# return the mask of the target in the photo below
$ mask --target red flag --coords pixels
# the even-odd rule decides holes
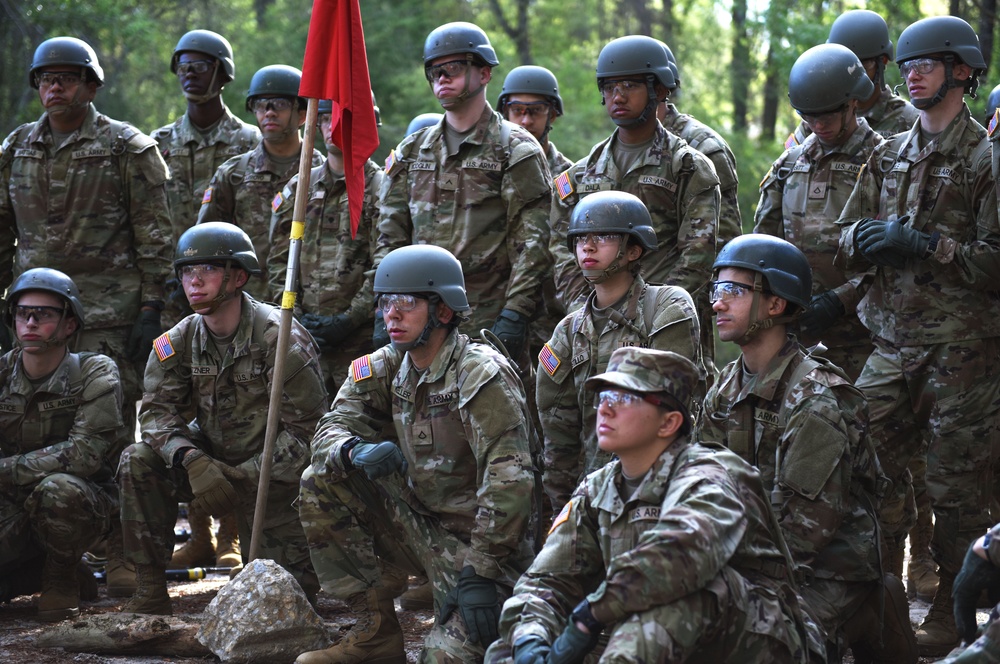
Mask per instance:
[[[333,141],[344,153],[346,186],[350,213],[352,238],[356,237],[361,215],[364,191],[364,165],[379,145],[360,10],[359,0],[314,0],[302,71],[300,96],[332,100]]]

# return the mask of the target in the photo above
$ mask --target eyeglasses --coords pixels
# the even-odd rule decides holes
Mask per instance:
[[[622,239],[622,234],[601,234],[589,233],[575,236],[575,243],[576,247],[581,248],[592,242],[596,246],[603,246],[618,242]]]
[[[329,124],[332,120],[332,114],[326,113],[318,115],[317,124],[320,125]]]
[[[36,84],[39,88],[46,87],[50,87],[57,84],[64,89],[78,86],[82,79],[81,74],[72,72],[43,72],[35,74],[35,79]]]
[[[455,60],[431,66],[425,67],[425,77],[430,82],[435,82],[443,75],[450,79],[452,79],[464,74],[467,70],[469,65],[468,61],[464,60]]]
[[[942,58],[920,58],[907,61],[899,65],[900,74],[905,80],[911,72],[915,72],[921,75],[926,75],[931,73],[939,63],[943,62]]]
[[[383,312],[388,312],[390,307],[394,307],[397,312],[408,312],[412,311],[416,308],[418,300],[425,300],[428,298],[417,295],[411,294],[386,294],[380,295],[377,301],[377,308]]]
[[[605,99],[612,98],[616,96],[628,97],[640,90],[646,89],[646,84],[644,81],[624,80],[613,81],[607,80],[600,84],[600,90],[602,95]]]
[[[753,285],[738,282],[728,281],[717,281],[712,283],[709,293],[710,303],[714,304],[719,301],[726,302],[747,295],[753,291]]]
[[[179,62],[176,67],[176,73],[179,78],[193,72],[198,75],[207,73],[212,68],[215,63],[214,61],[204,60],[193,60],[195,61]]]
[[[834,121],[837,117],[845,112],[847,108],[847,104],[846,104],[834,110],[819,114],[807,114],[797,110],[796,112],[804,122],[811,125],[820,124],[828,124]]]
[[[224,267],[217,265],[207,264],[182,265],[179,270],[182,280],[192,281],[196,278],[201,281],[212,275],[220,274],[224,271]]]
[[[14,317],[16,321],[24,323],[29,322],[32,316],[37,324],[44,324],[54,322],[58,320],[65,313],[65,309],[57,307],[45,306],[26,306],[18,305],[14,307]]]
[[[547,116],[551,105],[547,102],[513,102],[505,104],[505,109],[509,117],[522,117],[526,116],[531,118]]]
[[[251,107],[254,113],[261,114],[271,110],[277,112],[281,112],[290,110],[295,102],[295,100],[287,98],[263,98],[261,99],[256,99],[251,103]]]
[[[595,409],[604,406],[609,407],[614,410],[624,407],[630,407],[644,401],[657,406],[667,407],[666,401],[650,394],[641,394],[618,389],[606,389],[598,392],[595,396]]]

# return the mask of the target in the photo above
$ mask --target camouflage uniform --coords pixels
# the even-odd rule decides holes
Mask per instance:
[[[721,201],[717,234],[717,242],[719,249],[728,241],[742,234],[742,220],[738,200],[738,177],[735,157],[726,140],[713,129],[688,114],[681,113],[673,103],[667,103],[663,126],[670,133],[684,140],[694,149],[705,155],[713,164],[720,182]]]
[[[491,329],[502,309],[511,309],[529,318],[536,312],[541,284],[552,262],[548,250],[551,186],[544,155],[536,140],[523,128],[504,122],[487,103],[480,120],[455,155],[448,154],[444,134],[444,122],[407,136],[387,158],[383,187],[376,263],[394,248],[428,242],[448,249],[462,262],[469,302],[473,309],[471,320],[460,328],[476,337],[480,329]],[[502,127],[511,128],[506,144]]]
[[[843,145],[826,148],[811,134],[803,144],[787,150],[775,161],[760,187],[761,194],[755,215],[754,233],[765,233],[787,240],[804,252],[812,270],[814,295],[834,289],[847,314],[819,336],[800,334],[803,345],[810,347],[821,341],[828,349],[823,356],[845,371],[852,381],[857,379],[873,347],[869,337],[854,311],[871,280],[862,282],[863,274],[847,273],[833,265],[840,237],[840,230],[834,222],[840,215],[854,186],[861,168],[882,138],[861,118],[857,128]]]
[[[867,111],[859,111],[858,116],[865,118],[871,128],[883,138],[889,138],[896,134],[909,131],[917,120],[920,113],[908,101],[894,94],[890,87],[884,86],[877,102]],[[785,145],[786,149],[802,144],[812,132],[803,121],[795,130],[786,140]]]
[[[266,271],[268,266],[270,225],[272,212],[278,208],[283,200],[281,194],[283,188],[298,171],[299,158],[286,167],[276,165],[267,152],[262,141],[250,152],[229,159],[218,168],[203,196],[196,223],[211,221],[225,221],[240,227],[251,237],[261,267]],[[251,281],[244,290],[250,294],[261,299],[267,294],[267,285]],[[313,150],[312,167],[321,166],[325,161],[320,152]]]
[[[505,603],[500,624],[501,637],[486,655],[489,662],[510,661],[510,644],[523,636],[538,635],[551,644],[562,631],[573,607],[586,597],[594,617],[605,625],[606,642],[601,662],[809,662],[807,638],[816,649],[817,633],[810,623],[811,640],[806,634],[806,622],[790,582],[787,563],[759,475],[738,457],[715,445],[701,446],[682,436],[660,455],[632,497],[621,496],[621,465],[616,460],[586,478],[555,520],[544,547],[514,589],[515,595]],[[586,661],[596,661],[596,653]]]
[[[122,392],[116,365],[107,357],[90,353],[68,353],[57,369],[37,386],[24,372],[20,348],[0,357],[0,576],[15,574],[18,567],[34,558],[49,554],[67,565],[75,565],[85,551],[108,533],[118,510],[118,493],[113,476],[120,452],[127,442],[127,431],[122,416]]]
[[[82,126],[59,147],[54,146],[47,115],[12,132],[0,149],[0,290],[7,288],[15,277],[31,267],[52,266],[66,273],[78,285],[87,319],[77,347],[106,354],[117,363],[124,393],[125,420],[129,427],[134,419],[134,404],[141,396],[141,369],[127,358],[126,345],[142,303],[164,301],[163,285],[171,273],[171,225],[165,187],[169,172],[153,140],[130,125],[106,117],[91,105]]]
[[[453,329],[426,372],[417,371],[408,357],[388,346],[356,360],[329,413],[321,419],[312,446],[312,464],[303,475],[299,510],[323,590],[341,599],[384,584],[377,558],[398,558],[400,549],[410,549],[432,582],[435,610],[438,615],[447,593],[456,586],[463,566],[472,566],[478,575],[494,580],[505,596],[532,559],[526,539],[534,480],[528,442],[530,433],[522,387],[510,364],[489,346],[473,343]],[[345,468],[340,449],[356,436],[376,442],[393,425],[408,466],[404,477],[394,474],[374,482]],[[444,624],[435,624],[425,641],[422,660],[481,661],[483,648],[469,639],[458,611]]]
[[[746,382],[742,358],[728,364],[707,396],[698,438],[719,441],[759,470],[796,565],[809,567],[815,580],[801,589],[804,600],[831,640],[875,588],[880,578],[878,533],[874,506],[877,462],[867,439],[867,412],[864,398],[839,369],[819,358],[808,356],[792,335],[766,369]]]
[[[374,295],[372,289],[372,253],[377,239],[378,195],[383,177],[382,170],[371,159],[365,163],[365,193],[363,209],[356,237],[352,239],[346,187],[343,175],[333,175],[325,163],[311,170],[309,198],[305,215],[305,233],[301,245],[297,311],[324,315],[349,313],[356,328],[355,333],[336,347],[322,349],[321,363],[326,383],[331,392],[339,389],[351,360],[370,350]],[[279,302],[285,285],[292,218],[298,175],[294,175],[282,193],[282,202],[271,217],[271,260],[267,267],[269,293],[275,302]]]
[[[119,471],[126,560],[135,564],[149,565],[166,564],[173,549],[177,503],[193,499],[185,471],[175,461],[175,455],[193,446],[243,475],[240,480],[230,480],[242,499],[237,512],[241,541],[250,542],[271,386],[270,378],[275,359],[280,311],[243,294],[240,325],[225,355],[221,356],[200,314],[191,315],[158,339],[145,374],[145,392],[139,415],[143,441],[126,448]],[[308,441],[328,403],[314,342],[304,328],[293,322],[287,359],[280,426],[276,440],[260,555],[285,565],[307,593],[316,591],[318,584],[311,565],[302,529],[292,504],[298,494],[298,480],[308,461]]]
[[[912,442],[923,437],[928,441],[926,481],[936,520],[931,549],[938,564],[952,576],[960,569],[968,545],[990,525],[991,455],[1000,435],[997,421],[1000,398],[1000,317],[992,315],[1000,301],[1000,226],[998,222],[996,184],[992,176],[987,134],[964,107],[942,134],[921,149],[920,125],[876,148],[862,172],[839,222],[843,229],[836,265],[844,269],[867,269],[871,266],[854,245],[856,222],[865,216],[889,220],[909,214],[909,225],[926,233],[941,233],[935,250],[926,260],[908,259],[904,268],[877,267],[872,287],[858,306],[860,320],[875,337],[875,348],[857,383],[868,399],[873,437],[882,467],[893,484],[895,494],[879,510],[887,540],[901,542],[914,522],[907,465],[918,450]]]
[[[670,286],[648,287],[641,277],[637,277],[621,307],[626,323],[610,319],[603,330],[596,330],[594,318],[595,295],[591,294],[583,308],[565,317],[560,323],[540,355],[537,373],[537,402],[544,438],[544,488],[556,512],[561,509],[584,476],[605,465],[612,457],[597,447],[595,393],[584,385],[587,379],[605,370],[615,349],[633,346],[673,351],[690,359],[704,371],[700,355],[699,326],[693,300],[682,288]]]

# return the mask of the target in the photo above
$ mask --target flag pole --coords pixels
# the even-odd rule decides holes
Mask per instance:
[[[285,369],[297,286],[301,245],[305,227],[305,216],[308,199],[318,112],[318,99],[308,98],[305,126],[305,133],[301,151],[298,175],[298,183],[294,202],[287,270],[281,304],[281,314],[272,379],[264,446],[261,458],[261,465],[248,560],[252,561],[258,557],[266,510],[275,443],[280,422]]]

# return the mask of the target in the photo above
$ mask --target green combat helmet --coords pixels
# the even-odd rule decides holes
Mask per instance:
[[[90,45],[79,39],[71,37],[55,37],[42,42],[35,50],[31,66],[29,70],[29,85],[34,88],[38,88],[36,77],[37,70],[45,67],[58,65],[79,67],[85,70],[85,74],[87,82],[95,82],[99,87],[103,85],[104,79],[104,74],[94,50]]]
[[[849,10],[838,17],[831,27],[827,42],[829,44],[840,44],[850,49],[861,60],[876,59],[876,77],[873,82],[879,91],[884,83],[884,60],[893,60],[893,44],[890,38],[887,23],[878,13],[868,10]]]
[[[655,111],[656,105],[662,100],[658,98],[653,84],[659,81],[668,91],[676,87],[676,82],[662,42],[644,35],[631,35],[612,40],[599,53],[596,71],[597,84],[600,89],[606,79],[614,80],[628,77],[643,76],[647,83],[647,104],[639,117],[631,120],[613,120],[617,125],[626,127],[643,125]],[[606,103],[602,95],[602,104]]]
[[[297,100],[300,109],[306,109],[306,100],[298,96],[301,79],[301,71],[293,67],[285,65],[270,65],[259,69],[253,76],[246,97],[246,110],[253,113],[253,102],[257,96],[293,98]]]
[[[216,298],[199,308],[191,306],[197,313],[205,315],[211,314],[225,301],[231,297],[226,295],[226,286],[232,274],[231,264],[235,263],[251,275],[259,275],[262,271],[251,240],[243,230],[232,224],[219,221],[214,221],[195,225],[184,232],[178,242],[173,265],[178,279],[181,280],[181,268],[186,265],[204,264],[223,265],[225,269],[223,280]]]
[[[601,191],[585,197],[574,207],[567,232],[567,245],[570,252],[576,256],[576,238],[590,234],[618,234],[623,235],[615,261],[608,268],[601,270],[581,270],[589,283],[602,283],[621,270],[633,264],[638,270],[639,260],[634,261],[629,265],[622,264],[628,244],[628,238],[633,238],[642,249],[642,255],[657,249],[657,240],[648,209],[639,198],[629,193],[617,191]]]
[[[443,114],[439,113],[424,113],[414,117],[410,122],[407,127],[405,134],[407,136],[425,128],[439,124],[443,118]]]
[[[3,321],[12,331],[12,340],[16,337],[14,312],[21,296],[30,291],[42,291],[54,294],[69,305],[69,310],[77,322],[77,328],[71,337],[80,334],[84,328],[85,318],[78,288],[71,278],[61,271],[49,268],[33,268],[22,273],[12,284],[8,293],[8,305],[3,314]],[[22,347],[44,348],[65,345],[69,339],[58,339],[53,335],[48,338],[28,341],[16,341]],[[60,320],[65,319],[66,311],[64,307]]]
[[[896,62],[901,65],[910,60],[937,54],[945,54],[944,61],[946,80],[932,98],[911,99],[911,103],[918,109],[927,109],[941,102],[949,89],[961,87],[975,99],[979,83],[978,78],[987,68],[980,46],[979,39],[972,27],[963,19],[953,16],[940,16],[922,19],[908,26],[901,34],[897,45]],[[967,81],[958,81],[954,79],[953,68],[956,61],[966,64],[974,70],[972,75]]]
[[[473,56],[474,61],[493,67],[499,65],[499,61],[489,39],[483,30],[474,24],[466,22],[452,22],[440,26],[432,31],[425,40],[423,56],[425,68],[433,60],[447,55],[464,54]]]
[[[558,83],[555,76],[550,70],[539,66],[528,65],[514,68],[506,77],[497,103],[498,109],[502,112],[509,96],[513,94],[532,94],[546,97],[556,111],[557,116],[563,115],[563,102],[559,92]]]
[[[212,31],[199,29],[187,32],[181,37],[173,51],[170,68],[172,73],[176,73],[180,55],[184,52],[195,52],[207,55],[221,63],[226,83],[235,79],[235,66],[233,52],[230,42],[223,36]]]
[[[840,109],[850,100],[867,100],[874,92],[874,85],[867,75],[857,55],[846,47],[838,44],[822,44],[809,49],[799,56],[790,71],[788,96],[793,107],[802,114],[822,114]]]

